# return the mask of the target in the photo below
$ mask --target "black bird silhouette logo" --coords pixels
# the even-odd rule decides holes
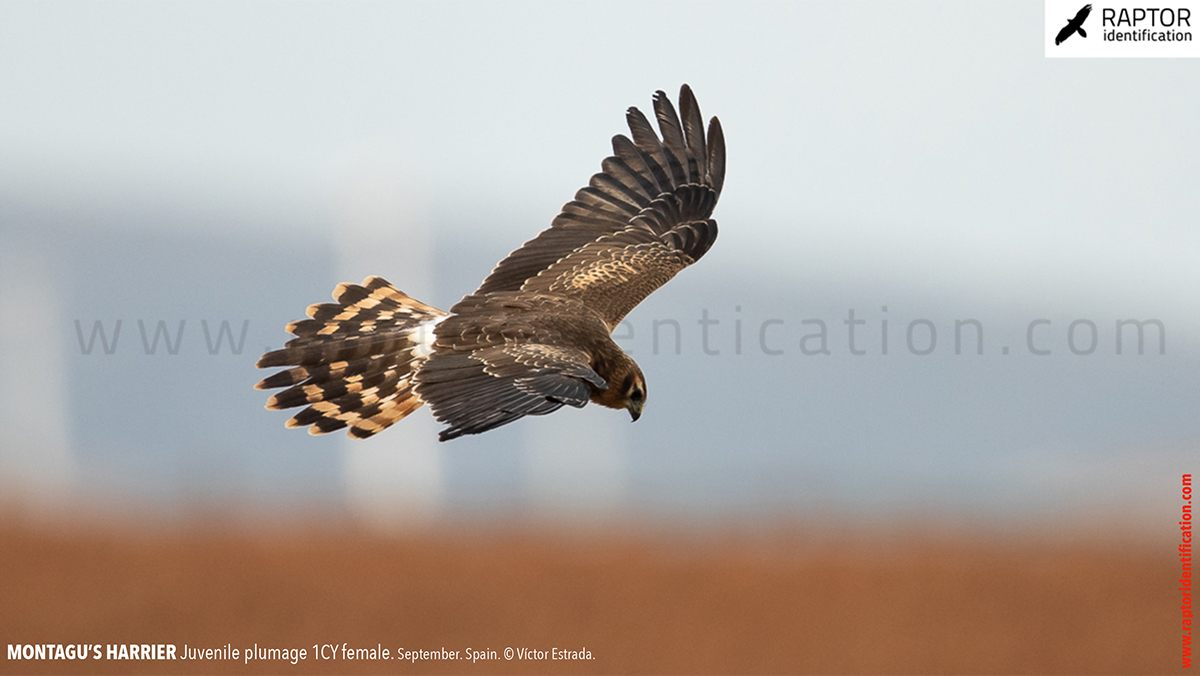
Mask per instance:
[[[1067,25],[1062,28],[1058,33],[1055,40],[1057,46],[1069,38],[1077,31],[1083,38],[1088,37],[1082,26],[1092,10],[1092,4],[1087,4],[1077,12],[1074,18],[1068,21]]]

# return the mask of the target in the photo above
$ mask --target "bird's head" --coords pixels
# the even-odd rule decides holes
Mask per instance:
[[[606,376],[609,387],[593,395],[592,399],[595,403],[614,409],[627,409],[635,422],[640,417],[645,403],[647,390],[643,374],[634,362],[626,357],[615,372],[608,372]]]
[[[624,406],[630,413],[632,420],[636,421],[640,418],[646,398],[646,387],[643,375],[640,370],[627,377],[624,384],[623,397]]]

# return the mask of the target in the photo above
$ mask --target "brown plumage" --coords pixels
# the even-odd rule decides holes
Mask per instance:
[[[543,415],[568,404],[581,408],[589,401],[640,416],[647,392],[641,368],[611,339],[611,332],[641,300],[707,252],[717,236],[717,224],[710,217],[722,188],[725,166],[724,138],[717,118],[711,119],[705,136],[703,119],[689,86],[680,90],[680,117],[663,91],[653,97],[660,136],[636,107],[626,113],[632,137],[614,136],[614,153],[544,231],[500,262],[478,289],[445,312],[412,299],[381,278],[371,276],[360,285],[338,285],[333,303],[310,306],[308,319],[287,326],[297,337],[259,359],[258,368],[289,366],[259,383],[258,389],[287,388],[267,401],[269,410],[308,405],[287,423],[289,427],[308,426],[315,435],[347,427],[350,437],[368,438],[428,402],[436,419],[446,424],[440,440],[483,432],[528,415]]]

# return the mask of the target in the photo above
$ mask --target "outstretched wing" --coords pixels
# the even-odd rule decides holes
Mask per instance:
[[[585,245],[553,264],[523,285],[523,290],[576,297],[603,318],[610,332],[620,323],[624,316],[652,292],[667,282],[679,271],[698,260],[711,245],[717,234],[716,222],[711,220],[683,221],[663,233],[638,223],[644,216],[639,216],[631,227]],[[665,221],[679,220],[677,204],[669,197],[656,199],[649,211]]]
[[[566,404],[581,408],[588,402],[594,390],[603,390],[607,383],[589,367],[587,353],[575,348],[525,343],[514,345],[504,345],[461,353],[449,353],[430,360],[421,367],[419,393],[430,405],[435,418],[448,426],[438,434],[441,441],[490,430],[528,415],[543,415],[557,410]]]
[[[562,293],[578,296],[603,315],[611,328],[638,302],[682,268],[703,256],[717,236],[716,222],[709,219],[723,186],[725,167],[724,139],[719,121],[712,117],[705,137],[703,118],[690,88],[684,84],[680,93],[681,120],[665,93],[658,91],[653,99],[661,140],[641,111],[631,107],[626,115],[633,140],[621,134],[613,138],[614,155],[602,161],[602,170],[566,204],[549,228],[501,261],[476,292],[481,294],[515,290]]]
[[[1092,4],[1087,4],[1078,11],[1074,18],[1068,21],[1067,25],[1062,28],[1056,36],[1055,44],[1059,45],[1077,31],[1085,38],[1087,33],[1082,29],[1082,25],[1089,15],[1092,9]]]

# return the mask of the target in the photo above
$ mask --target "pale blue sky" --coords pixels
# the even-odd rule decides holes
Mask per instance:
[[[386,186],[428,236],[418,262],[379,251],[370,270],[444,308],[472,287],[504,253],[534,235],[599,165],[630,104],[647,108],[652,91],[692,84],[704,113],[721,117],[729,144],[728,181],[716,214],[722,234],[713,252],[634,314],[631,348],[650,378],[649,415],[635,426],[602,427],[623,443],[618,500],[654,512],[854,506],[861,484],[889,507],[929,501],[944,508],[1080,507],[1097,481],[1132,504],[1154,504],[1157,487],[1197,454],[1200,308],[1200,64],[1195,60],[1050,60],[1043,58],[1042,3],[348,3],[6,3],[0,4],[0,242],[53,262],[62,316],[45,324],[61,344],[71,452],[119,491],[172,495],[185,485],[202,494],[329,493],[339,446],[282,429],[282,417],[262,411],[249,353],[282,341],[282,326],[356,268],[338,260],[339,223],[366,186]],[[530,435],[514,428],[465,442],[443,459],[447,499],[456,505],[522,503]],[[188,341],[175,362],[132,352],[103,360],[80,356],[71,320],[125,321],[126,346],[137,346],[136,319],[189,322]],[[1158,318],[1167,328],[1168,353],[1139,360],[1115,356],[1115,320]],[[202,348],[201,319],[251,320],[246,354],[215,364]],[[984,323],[987,355],[974,361],[952,353],[953,321],[965,317]],[[731,354],[733,321],[743,322],[748,353],[771,318],[785,355]],[[654,319],[677,319],[685,335],[682,356],[648,354]],[[940,330],[938,351],[924,359],[905,350],[906,326],[926,318]],[[826,321],[835,351],[825,359],[800,354],[806,319]],[[1096,354],[1072,355],[1066,330],[1078,318],[1098,326]],[[724,354],[704,355],[698,321],[705,309],[723,322],[712,335]],[[850,308],[864,319],[862,359],[844,348]],[[1035,334],[1053,353],[1037,358],[1025,350],[1028,322],[1052,319]],[[22,297],[23,276],[0,275],[10,297]],[[882,320],[890,321],[890,354],[878,354]],[[24,345],[10,322],[8,345]]]

